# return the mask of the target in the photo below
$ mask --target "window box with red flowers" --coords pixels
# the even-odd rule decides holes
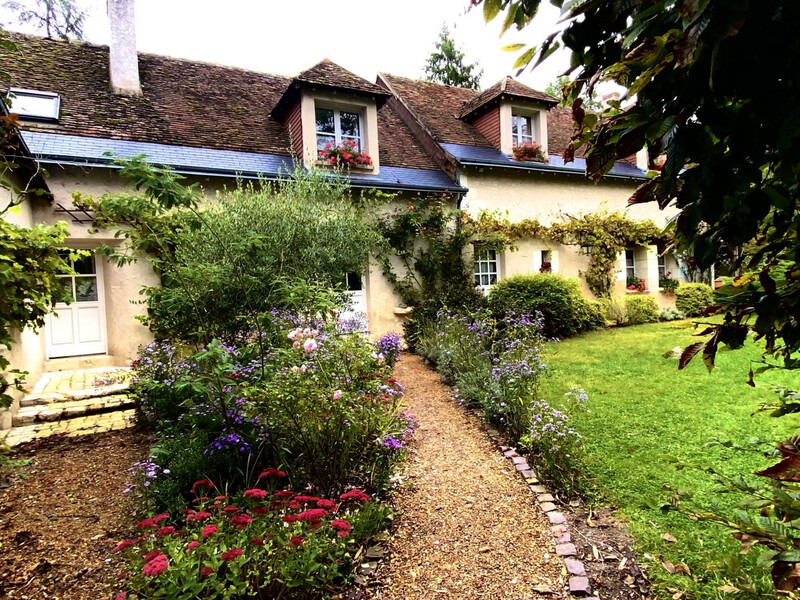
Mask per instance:
[[[325,144],[324,148],[320,150],[318,164],[322,166],[328,166],[348,169],[369,170],[373,170],[373,165],[371,157],[357,147],[357,143],[351,140],[344,140],[341,144],[329,143]]]
[[[544,163],[548,162],[548,159],[541,147],[536,142],[530,142],[514,146],[513,150],[514,160],[528,162],[539,162]]]
[[[648,293],[647,285],[644,279],[633,276],[628,276],[626,283],[626,288],[628,293]]]

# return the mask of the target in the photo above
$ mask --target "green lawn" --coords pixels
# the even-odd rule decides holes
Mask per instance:
[[[728,532],[711,524],[694,521],[679,513],[649,508],[647,501],[665,501],[670,493],[665,486],[692,494],[693,501],[706,508],[716,504],[730,507],[737,498],[712,493],[708,476],[696,470],[685,469],[680,471],[663,459],[667,455],[712,466],[727,473],[749,472],[770,463],[756,454],[739,452],[705,445],[716,439],[743,443],[755,437],[778,442],[797,430],[798,417],[794,415],[776,419],[765,414],[751,415],[761,401],[773,398],[771,387],[776,384],[800,388],[800,374],[771,371],[757,377],[755,390],[745,384],[750,361],[759,357],[759,351],[751,342],[746,349],[718,354],[716,371],[709,375],[699,357],[682,372],[677,371],[677,360],[662,358],[663,352],[695,342],[689,320],[600,331],[548,346],[549,374],[542,387],[546,400],[555,401],[572,385],[584,388],[589,395],[588,412],[574,417],[575,427],[583,434],[588,457],[587,471],[597,488],[601,501],[616,506],[629,523],[644,565],[662,597],[670,597],[675,589],[686,590],[695,598],[735,598],[718,590],[725,576],[715,565],[738,552],[738,545]],[[692,570],[692,577],[668,575],[656,558],[660,556],[674,564],[686,562]],[[746,571],[753,574],[754,557],[745,558]],[[667,531],[678,540],[667,544],[660,536]]]

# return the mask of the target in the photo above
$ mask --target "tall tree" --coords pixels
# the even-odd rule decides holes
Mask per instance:
[[[65,40],[72,38],[83,40],[83,29],[86,13],[77,6],[75,0],[7,0],[2,6],[16,13],[18,21],[23,24],[31,24],[39,31],[43,31],[49,39],[55,37]]]
[[[565,104],[564,97],[570,97],[570,89],[573,84],[572,80],[567,75],[561,75],[547,85],[544,91],[548,94],[561,101],[563,106]],[[589,96],[584,93],[583,100],[583,107],[590,110],[596,111],[602,109],[602,103],[596,99],[596,93]]]
[[[435,49],[427,60],[424,69],[428,80],[448,85],[478,89],[483,71],[477,62],[469,64],[465,62],[465,53],[457,47],[446,25],[443,25],[439,38],[435,44]]]

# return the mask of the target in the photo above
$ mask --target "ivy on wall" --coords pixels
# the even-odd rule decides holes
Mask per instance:
[[[471,229],[472,235],[479,239],[485,239],[487,243],[514,248],[517,241],[523,238],[540,238],[556,243],[589,247],[589,268],[581,273],[593,294],[599,298],[609,298],[611,294],[619,254],[627,248],[645,246],[649,244],[667,241],[663,230],[649,220],[633,220],[620,212],[601,212],[578,216],[565,215],[565,220],[546,226],[533,219],[527,219],[513,223],[495,213],[482,212],[476,220],[463,213],[462,222]]]
[[[498,250],[509,249],[516,250],[518,240],[539,238],[553,243],[589,247],[589,266],[581,273],[595,297],[606,298],[611,296],[619,255],[627,248],[667,242],[668,235],[651,220],[634,220],[619,212],[600,212],[578,216],[564,215],[563,220],[547,226],[532,218],[514,222],[496,212],[483,212],[476,218],[450,208],[447,197],[427,197],[385,215],[378,226],[387,244],[375,254],[384,274],[407,305],[415,306],[435,296],[457,297],[475,294],[471,263],[464,258],[466,245],[476,242]]]

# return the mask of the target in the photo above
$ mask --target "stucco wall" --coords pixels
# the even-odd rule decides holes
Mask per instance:
[[[534,219],[546,226],[570,216],[577,216],[605,211],[626,213],[632,219],[642,220],[649,219],[662,228],[676,213],[675,209],[660,210],[655,203],[628,206],[627,201],[640,182],[608,179],[595,184],[581,176],[486,168],[469,168],[461,172],[461,184],[470,189],[461,205],[470,216],[477,217],[482,211],[497,212],[499,217],[515,222],[525,219]],[[546,249],[556,252],[558,257],[557,271],[561,276],[578,278],[585,294],[592,295],[580,273],[588,267],[589,257],[581,253],[579,247],[555,244],[539,239],[523,239],[516,243],[517,251],[505,251],[499,258],[501,277],[538,272],[538,264],[534,257],[536,252]],[[654,245],[647,252],[643,248],[637,256],[637,275],[647,280],[650,291],[661,307],[674,304],[673,298],[657,291],[657,253]],[[615,284],[615,294],[625,294],[624,256],[620,256]],[[680,271],[673,257],[667,257],[667,267],[677,279]]]

